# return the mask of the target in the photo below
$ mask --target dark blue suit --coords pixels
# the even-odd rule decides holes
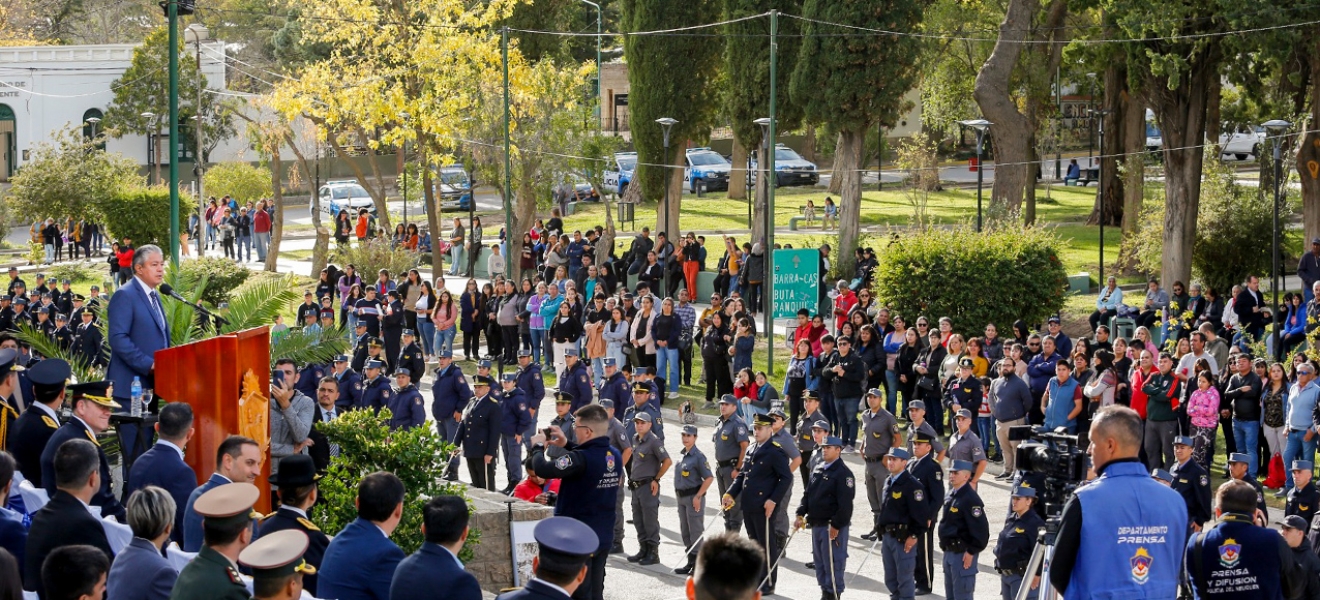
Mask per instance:
[[[560,390],[573,394],[571,410],[574,411],[592,402],[593,396],[593,390],[585,363],[580,359],[573,367],[565,370],[558,381]]]
[[[183,507],[183,541],[182,548],[189,552],[199,552],[203,544],[203,536],[202,517],[193,509],[193,505],[200,496],[211,489],[220,485],[231,483],[228,479],[214,472],[207,481],[192,491]]]
[[[96,444],[100,460],[101,487],[92,498],[90,505],[101,507],[102,516],[114,516],[123,523],[125,508],[115,496],[111,488],[111,478],[108,460],[91,430],[77,418],[71,418],[50,437],[41,455],[40,462],[43,484],[49,496],[53,498],[55,493],[55,474],[53,462],[57,450],[61,444],[73,439],[86,439]]]
[[[24,522],[24,515],[16,511],[0,506],[0,546],[14,556],[21,570],[23,568],[28,529]]]
[[[176,507],[186,507],[191,494],[196,487],[197,475],[183,460],[179,452],[171,447],[158,443],[134,461],[129,479],[124,489],[123,496],[127,500],[133,492],[146,486],[151,485],[165,489],[175,501]],[[176,509],[174,530],[170,538],[183,545],[184,511]]]
[[[330,542],[318,573],[317,596],[324,598],[334,598],[340,600],[389,600],[391,582],[397,566],[405,557],[403,551],[385,536],[374,523],[358,518],[348,525]],[[441,593],[441,590],[433,589],[432,593]]]
[[[336,408],[341,412],[354,409],[360,406],[360,400],[362,392],[362,376],[357,372],[349,368],[338,376],[339,397],[336,401]],[[315,398],[314,394],[308,397]]]
[[[168,600],[179,573],[150,541],[134,537],[130,543],[113,561],[107,580],[106,591],[106,600]]]
[[[115,396],[121,407],[117,412],[127,415],[132,407],[129,401],[134,376],[139,377],[143,389],[154,389],[154,378],[152,374],[155,352],[169,347],[170,331],[162,303],[159,311],[153,304],[141,282],[132,277],[128,284],[121,287],[111,296],[108,311],[112,316],[108,323],[108,342],[112,354],[104,378],[112,382]],[[118,426],[125,465],[130,464],[147,449],[140,446],[139,426],[133,422]]]
[[[529,581],[525,587],[521,589],[505,593],[497,597],[497,600],[566,600],[570,597],[537,579],[534,579]]]
[[[50,438],[59,427],[58,420],[42,409],[30,407],[16,421],[9,432],[7,448],[16,460],[20,471],[35,487],[42,488],[43,484],[40,458]]]
[[[476,578],[465,570],[459,561],[445,548],[429,542],[423,544],[419,550],[401,561],[394,573],[389,596],[390,600],[410,600],[435,596],[442,590],[446,600],[481,600],[482,593]]]

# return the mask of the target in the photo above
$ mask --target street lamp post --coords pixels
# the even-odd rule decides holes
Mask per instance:
[[[664,181],[663,218],[661,222],[666,238],[666,243],[670,245],[671,249],[662,268],[662,293],[656,295],[663,299],[668,289],[669,278],[668,271],[668,262],[677,247],[673,244],[674,232],[670,231],[669,214],[669,191],[671,171],[669,148],[670,144],[670,133],[672,126],[678,123],[676,119],[664,117],[654,120],[663,128],[664,170]]]
[[[141,117],[149,121],[151,125],[148,135],[148,154],[149,172],[154,169],[154,184],[160,184],[159,143],[159,125],[156,119],[157,115],[153,112],[147,111],[140,114]]]
[[[402,187],[403,209],[403,223],[405,227],[405,237],[406,235],[408,208],[407,201],[408,201],[407,178],[407,140],[405,135],[402,145]],[[412,116],[407,112],[400,111],[399,115],[403,120],[406,129]]]
[[[1098,280],[1102,286],[1106,284],[1106,280],[1104,276],[1104,256],[1105,200],[1105,194],[1104,181],[1102,177],[1098,177],[1098,211],[1099,233]],[[1100,159],[1097,169],[1097,174],[1102,173],[1104,157],[1104,118],[1112,112],[1111,110],[1091,110],[1092,119],[1099,118],[1096,122],[1100,151]]]
[[[1276,119],[1261,124],[1273,142],[1274,180],[1273,220],[1271,282],[1273,293],[1274,321],[1271,333],[1275,360],[1281,360],[1282,352],[1279,329],[1282,322],[1279,315],[1279,287],[1280,259],[1279,252],[1281,231],[1280,230],[1281,182],[1282,174],[1281,148],[1283,137],[1292,125],[1288,120]]]
[[[596,45],[596,81],[597,85],[596,112],[596,120],[598,135],[602,129],[603,107],[602,103],[601,50],[602,24],[602,10],[599,4],[590,0],[580,0],[584,3],[593,6],[597,12],[597,17],[596,22],[597,26]]]
[[[762,128],[764,151],[758,164],[758,170],[761,165],[766,165],[766,174],[764,180],[766,199],[764,214],[765,224],[764,240],[762,245],[765,258],[762,291],[763,324],[767,340],[767,373],[774,375],[773,285],[774,269],[773,271],[774,208],[774,196],[778,181],[775,163],[776,154],[775,145],[775,119],[771,117],[763,117],[753,121]],[[774,93],[771,92],[771,114],[774,115]]]
[[[980,233],[983,227],[983,211],[982,204],[984,163],[983,158],[983,149],[985,133],[992,123],[984,119],[958,121],[961,125],[973,128],[976,132],[977,179],[977,208],[976,231]]]
[[[95,117],[90,117],[85,121],[89,124],[91,131],[91,142],[95,148],[96,143],[96,139],[97,133],[96,129],[98,124],[100,123],[102,119]]]
[[[748,214],[748,226],[749,230],[753,228],[753,187],[751,154],[750,149],[747,153],[747,161],[746,165],[747,169],[744,177],[746,189],[747,206]]]

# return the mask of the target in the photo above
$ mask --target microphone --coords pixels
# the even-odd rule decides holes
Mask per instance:
[[[161,283],[157,288],[159,292],[191,307],[206,317],[214,319],[219,324],[228,324],[227,320],[220,316],[212,313],[199,303],[195,305],[176,292],[169,283]]]

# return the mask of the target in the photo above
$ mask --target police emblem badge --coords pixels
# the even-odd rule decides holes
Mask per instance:
[[[1143,585],[1149,580],[1152,557],[1144,547],[1139,547],[1135,554],[1130,558],[1131,572],[1132,579],[1135,583]]]
[[[1221,565],[1227,568],[1232,568],[1238,565],[1240,559],[1241,545],[1236,542],[1233,538],[1228,538],[1219,548],[1219,561]]]

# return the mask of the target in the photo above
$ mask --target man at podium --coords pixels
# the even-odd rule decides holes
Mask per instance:
[[[106,376],[113,384],[114,400],[120,405],[119,414],[129,414],[131,410],[131,390],[134,377],[138,377],[144,390],[154,388],[154,356],[156,351],[170,347],[170,329],[157,288],[163,282],[165,271],[165,260],[162,249],[154,245],[145,245],[135,250],[132,262],[132,277],[111,296],[108,313],[108,338],[111,354]],[[138,424],[124,422],[120,427],[120,438],[126,467],[146,449],[138,434]]]

